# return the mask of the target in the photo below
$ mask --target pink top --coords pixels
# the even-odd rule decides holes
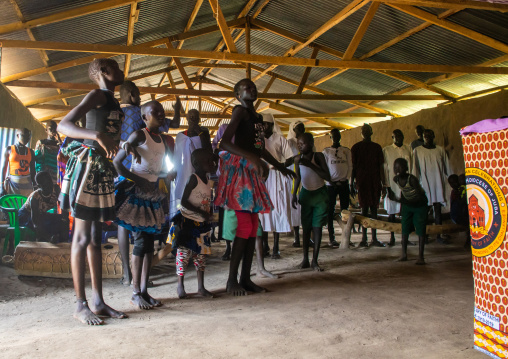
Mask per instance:
[[[507,117],[503,117],[496,119],[486,119],[478,122],[472,125],[466,127],[460,130],[460,135],[466,135],[472,133],[482,133],[503,130],[508,128],[508,115]]]

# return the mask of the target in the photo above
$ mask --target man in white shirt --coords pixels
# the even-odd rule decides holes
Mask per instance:
[[[410,146],[403,144],[404,136],[400,129],[396,129],[392,133],[393,144],[383,148],[383,153],[385,161],[385,187],[389,187],[395,194],[397,198],[400,198],[401,192],[400,188],[394,181],[395,175],[393,165],[397,158],[402,158],[406,160],[408,164],[412,164],[412,150]],[[389,216],[389,222],[395,222],[395,217],[400,211],[400,202],[393,201],[386,196],[384,200],[384,207]],[[391,232],[391,236],[389,244],[392,247],[395,243],[395,239],[394,232]],[[411,172],[411,165],[409,165],[409,172]]]
[[[341,211],[349,208],[349,199],[350,193],[349,186],[349,182],[352,172],[352,160],[350,148],[340,146],[341,136],[339,129],[331,129],[330,136],[333,143],[331,147],[327,147],[322,152],[326,160],[328,168],[330,173],[331,181],[326,183],[329,197],[328,218],[328,227],[330,246],[339,246],[339,244],[335,239],[333,222],[335,214],[336,199],[338,194],[339,198]]]

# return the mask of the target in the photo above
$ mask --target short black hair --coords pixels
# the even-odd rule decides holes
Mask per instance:
[[[35,180],[38,185],[40,185],[41,182],[39,181],[46,179],[47,179],[52,182],[52,179],[50,173],[45,171],[40,171],[42,172],[38,172],[35,176]]]
[[[420,131],[424,131],[425,129],[423,125],[417,125],[416,128],[416,130]]]
[[[429,129],[425,129],[424,132],[424,133],[428,132],[426,133],[432,133],[433,136],[435,136],[435,134],[433,130]]]
[[[200,159],[204,158],[205,155],[212,155],[210,154],[212,153],[207,150],[202,148],[198,148],[191,153],[191,163],[195,169],[196,167],[196,165]]]
[[[247,78],[244,78],[236,83],[233,90],[235,95],[236,96],[240,88],[240,85],[244,82],[249,82],[254,83],[251,79]]]
[[[99,77],[99,75],[103,70],[105,67],[113,65],[118,63],[114,60],[109,58],[96,58],[90,63],[88,71],[89,73],[89,77],[93,82],[97,82]]]
[[[314,138],[312,133],[308,132],[304,132],[304,133],[297,137],[300,138],[301,138],[308,142],[313,144],[314,142]]]
[[[449,176],[448,179],[449,183],[452,180],[454,180],[458,182],[459,180],[459,176],[455,174],[453,174]]]
[[[130,98],[132,92],[139,88],[137,86],[134,82],[127,80],[123,82],[123,83],[120,87],[120,95],[121,99],[124,104],[129,102]]]
[[[50,120],[46,122],[46,129],[52,125],[53,125],[57,126],[56,122],[52,120]]]
[[[392,134],[399,133],[403,135],[403,133],[400,129],[396,129],[392,131]]]
[[[141,106],[141,112],[142,116],[145,115],[146,115],[147,110],[153,106],[157,104],[163,105],[161,103],[156,100],[152,100],[146,103]]]
[[[27,128],[20,128],[16,130],[17,135],[18,133],[23,134],[31,134],[31,130],[30,130]]]
[[[397,163],[407,171],[408,169],[408,163],[406,159],[402,158],[397,158],[394,162],[395,165]]]

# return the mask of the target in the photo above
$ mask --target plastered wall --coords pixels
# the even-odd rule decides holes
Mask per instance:
[[[453,173],[459,174],[464,172],[464,164],[461,140],[459,130],[463,127],[488,118],[493,119],[508,115],[508,91],[504,90],[494,94],[446,105],[420,111],[412,115],[372,124],[373,132],[372,140],[378,143],[383,147],[392,143],[391,135],[393,130],[398,128],[403,131],[405,138],[405,143],[409,144],[416,138],[415,127],[420,124],[427,128],[434,130],[436,137],[435,141],[437,145],[447,147]],[[342,131],[342,145],[351,148],[356,142],[361,141],[361,127]],[[323,136],[315,139],[316,150],[320,151],[331,144],[330,136]]]
[[[31,147],[34,148],[37,141],[46,137],[44,126],[34,118],[30,112],[16,97],[12,95],[4,85],[0,83],[0,127],[13,128],[27,128],[32,131],[32,139],[30,143]],[[5,146],[0,143],[0,147],[2,151]]]

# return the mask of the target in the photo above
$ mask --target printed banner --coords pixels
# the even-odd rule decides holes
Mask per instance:
[[[508,358],[508,257],[507,232],[508,210],[507,202],[508,188],[508,129],[488,132],[464,134],[462,139],[466,169],[466,181],[473,264],[475,292],[474,335],[474,348],[494,358]]]

